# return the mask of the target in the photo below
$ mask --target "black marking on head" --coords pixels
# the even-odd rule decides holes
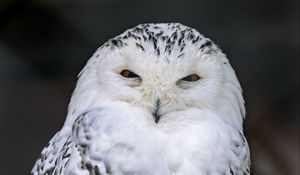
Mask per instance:
[[[177,58],[179,58],[184,56],[184,53],[181,53],[180,56],[179,54]]]
[[[198,35],[193,41],[192,39],[192,43],[195,44],[197,41],[198,43],[198,41],[200,37]]]
[[[184,33],[181,32],[181,35],[178,41],[178,46],[180,46],[182,42],[182,41],[184,38]]]
[[[194,37],[195,36],[191,33],[189,33],[188,38],[188,39],[192,40]]]
[[[148,40],[151,42],[153,39],[154,38],[152,34],[150,33],[148,33]]]
[[[112,46],[119,48],[123,46],[124,45],[123,41],[119,38],[114,38],[116,39],[112,39],[111,42]]]
[[[154,26],[154,29],[160,29],[160,27],[156,26]]]
[[[157,48],[156,51],[155,51],[157,56],[160,56],[160,50],[161,49]]]
[[[179,52],[181,53],[185,47],[185,44],[182,44]]]
[[[170,45],[166,45],[164,52],[167,53],[165,52],[169,51],[171,46]]]
[[[153,45],[155,51],[157,48],[157,39],[153,37]]]
[[[170,44],[171,40],[171,38],[167,38],[169,39],[165,42],[168,44]]]
[[[177,39],[177,31],[173,32],[170,38],[174,38],[172,39],[175,40]]]
[[[143,39],[146,40],[147,39],[145,35],[142,35]]]
[[[72,155],[69,153],[68,154],[69,147],[67,147],[64,152],[62,158],[63,159],[68,158]]]
[[[118,41],[114,39],[112,41],[111,39],[111,43],[115,46],[118,47]]]
[[[199,49],[201,49],[205,47],[210,47],[212,44],[213,43],[209,40],[208,40],[203,44],[201,45]]]
[[[160,32],[155,34],[155,38],[156,36],[157,38],[161,37],[161,35],[165,32],[161,31]]]
[[[143,29],[139,28],[140,27],[135,27],[133,31],[139,33],[143,33]]]
[[[169,23],[165,24],[143,24],[139,25],[116,37],[110,40],[110,42],[106,43],[103,47],[111,46],[113,48],[119,48],[130,45],[132,39],[134,44],[139,43],[135,45],[144,52],[150,51],[159,56],[163,53],[170,55],[174,52],[174,56],[181,57],[184,55],[184,49],[186,49],[187,44],[192,49],[200,50],[206,47],[210,47],[213,43],[208,39],[205,38],[195,30],[179,23]],[[147,49],[148,44],[152,45],[154,49]],[[207,40],[206,41],[199,43],[203,39]]]
[[[127,35],[129,36],[127,37],[134,38],[136,40],[140,40],[140,37],[139,37],[135,35],[130,32],[129,31]]]
[[[144,47],[138,43],[136,43],[136,46],[139,48],[143,51],[145,51]]]

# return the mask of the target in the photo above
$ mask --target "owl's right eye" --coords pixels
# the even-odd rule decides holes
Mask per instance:
[[[201,78],[199,76],[195,74],[190,74],[192,75],[189,75],[181,79],[181,80],[189,82],[194,82],[199,80]]]
[[[139,76],[133,72],[129,70],[126,69],[126,70],[121,71],[120,73],[123,77],[128,78],[139,78]]]

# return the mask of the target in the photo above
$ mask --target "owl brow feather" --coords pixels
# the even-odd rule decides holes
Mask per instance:
[[[169,23],[165,26],[161,26],[161,24],[142,24],[128,30],[122,34],[110,40],[102,46],[105,47],[111,46],[111,49],[121,48],[128,45],[128,40],[137,40],[136,45],[142,52],[147,52],[147,48],[143,45],[146,43],[152,43],[153,50],[155,55],[160,56],[162,49],[164,54],[171,55],[174,50],[177,50],[177,58],[185,56],[184,51],[186,48],[188,42],[195,46],[197,50],[203,50],[208,47],[207,51],[215,49],[211,49],[213,42],[210,40],[205,38],[196,30],[178,23]],[[179,49],[174,49],[175,46]]]

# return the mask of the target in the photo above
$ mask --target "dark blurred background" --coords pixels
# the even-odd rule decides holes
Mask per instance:
[[[149,1],[135,0],[8,0],[0,0],[0,170],[3,175],[17,175],[28,174],[42,149],[50,139],[61,127],[65,118],[68,103],[76,81],[76,76],[94,51],[108,39],[139,23],[152,22],[179,22],[197,29],[203,34],[216,42],[228,56],[240,79],[244,92],[248,114],[245,126],[245,131],[251,147],[252,159],[252,175],[299,175],[299,17],[299,1],[295,0],[250,0],[246,1],[232,0],[223,1],[219,0],[202,1],[198,0]]]

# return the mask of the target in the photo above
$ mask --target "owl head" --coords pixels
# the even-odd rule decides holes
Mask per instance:
[[[196,30],[178,23],[161,23],[157,24],[142,24],[126,31],[120,35],[109,40],[97,50],[89,60],[79,75],[79,79],[71,100],[69,107],[69,111],[65,125],[71,125],[78,115],[92,108],[108,105],[120,105],[125,106],[129,109],[138,109],[148,113],[146,120],[151,120],[153,124],[162,125],[171,122],[183,120],[187,120],[191,121],[205,118],[205,114],[209,113],[230,124],[237,128],[241,129],[245,111],[241,88],[234,71],[225,55],[210,39],[206,38]]]

